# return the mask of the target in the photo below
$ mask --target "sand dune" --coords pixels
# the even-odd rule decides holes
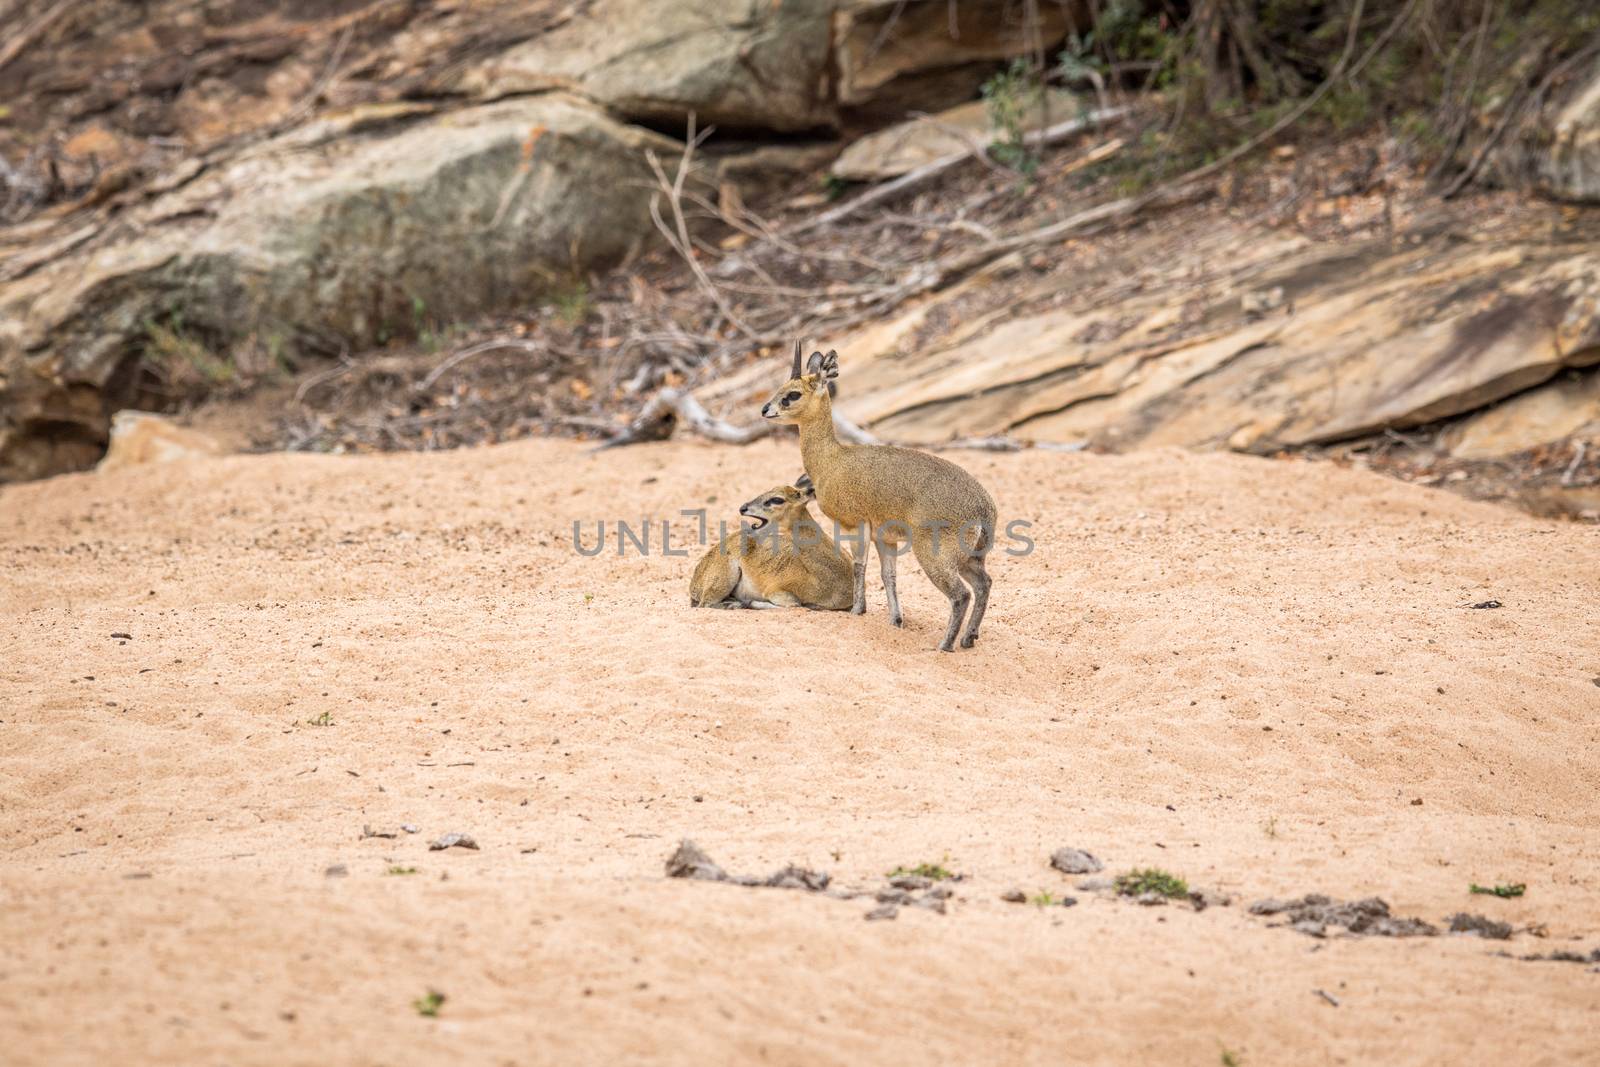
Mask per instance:
[[[366,458],[254,455],[72,477],[0,490],[0,1023],[7,1064],[81,1063],[1116,1063],[1294,1063],[1593,1062],[1600,975],[1588,966],[1497,957],[1600,945],[1600,574],[1597,535],[1351,471],[1212,454],[962,456],[1010,518],[1032,520],[1033,553],[992,558],[996,594],[977,650],[937,654],[945,605],[908,558],[900,570],[907,629],[889,628],[873,574],[870,614],[690,611],[687,558],[575,554],[572,521],[671,518],[681,541],[695,529],[677,510],[707,505],[714,519],[800,468],[792,441],[732,450],[671,443],[591,456],[570,443],[535,441],[485,450]],[[905,908],[893,922],[863,922],[869,901],[665,879],[662,861],[688,835],[731,871],[764,874],[791,861],[830,871],[837,885],[877,886],[894,866],[936,861],[964,874],[947,914]],[[1311,939],[1246,914],[1249,900],[1308,892],[1387,898],[1396,913],[1438,920],[1461,909],[1548,928],[1547,938]],[[1230,908],[1148,907],[1087,892],[1072,909],[1001,903],[1004,890],[1074,892],[1046,859],[1061,844],[1095,851],[1111,873],[1154,864],[1237,898]],[[1467,895],[1468,883],[1526,882],[1516,901]],[[482,849],[430,852],[426,842],[450,830],[473,834]],[[412,1006],[431,988],[447,996],[435,1019]]]

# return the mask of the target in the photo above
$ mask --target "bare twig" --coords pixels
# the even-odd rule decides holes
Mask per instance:
[[[690,172],[695,148],[713,129],[709,127],[697,136],[695,129],[695,114],[691,112],[688,119],[688,130],[676,174],[672,180],[668,179],[659,159],[652,149],[646,152],[646,157],[660,188],[650,201],[650,213],[659,230],[689,267],[703,289],[731,325],[755,344],[770,343],[740,319],[726,298],[711,280],[698,260],[689,233],[682,206],[684,187]],[[675,223],[675,231],[669,228],[660,213],[660,204],[664,194]]]
[[[442,377],[467,360],[487,352],[502,349],[513,348],[531,352],[539,351],[542,346],[536,342],[511,339],[501,339],[488,341],[470,346],[455,353],[443,361],[418,383],[413,387],[415,392],[426,392]]]
[[[60,0],[55,5],[49,8],[32,22],[22,28],[17,35],[0,47],[0,70],[7,65],[27,48],[76,2],[76,0]]]
[[[1560,480],[1562,486],[1572,486],[1577,471],[1585,456],[1587,448],[1587,441],[1574,441],[1574,453],[1571,461],[1566,468]]]
[[[298,386],[294,395],[295,404],[302,404],[311,391],[319,386],[343,376],[351,371],[357,364],[349,358],[347,353],[341,353],[339,363],[333,367],[309,377]]]

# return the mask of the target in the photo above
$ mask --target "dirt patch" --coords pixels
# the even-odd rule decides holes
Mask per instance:
[[[889,626],[875,574],[865,616],[689,610],[681,593],[694,558],[574,553],[573,522],[670,520],[674,546],[694,538],[679,509],[710,503],[712,518],[796,471],[792,440],[731,449],[675,441],[593,454],[570,442],[537,440],[489,448],[382,456],[236,455],[0,488],[0,908],[21,937],[0,938],[8,1064],[278,1063],[309,1047],[325,1062],[707,1062],[849,1065],[1058,1060],[1063,1032],[1086,1063],[1216,1063],[1222,1039],[1249,1064],[1367,1061],[1379,1047],[1435,1062],[1591,1059],[1596,963],[1512,968],[1493,951],[1590,950],[1600,901],[1591,871],[1600,792],[1594,749],[1596,576],[1592,533],[1328,464],[1297,466],[1229,455],[962,454],[1005,514],[1034,521],[1035,552],[991,555],[994,595],[983,643],[959,658],[931,650],[948,605],[906,562],[900,580],[906,629]],[[1281,893],[1315,874],[1428,918],[1475,906],[1524,927],[1535,901],[1548,941],[1341,942],[1336,952],[1231,912],[1087,898],[1047,858],[1063,843],[1091,848],[1112,872],[1163,866],[1197,885]],[[686,833],[731,871],[767,876],[789,864],[830,874],[829,888],[891,889],[885,873],[926,859],[967,874],[940,917],[900,905],[892,921],[863,921],[878,901],[666,879],[662,863]],[[1081,903],[1038,910],[995,899],[1008,887],[1065,889]],[[1524,898],[1467,898],[1469,880],[1529,881]],[[483,850],[428,852],[426,842],[449,830],[475,833]],[[450,995],[439,1019],[419,1016],[412,1002],[431,988]],[[363,823],[400,838],[357,840]],[[1462,609],[1493,594],[1503,610]]]

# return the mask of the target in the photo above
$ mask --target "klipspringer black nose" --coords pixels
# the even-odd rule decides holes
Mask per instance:
[[[761,415],[765,418],[771,418],[772,416],[771,408],[773,408],[770,401],[761,408]]]

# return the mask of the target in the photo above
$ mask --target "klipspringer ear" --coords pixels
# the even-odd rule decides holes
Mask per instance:
[[[805,499],[815,499],[815,489],[814,484],[808,474],[802,473],[793,483],[794,487],[800,492]]]
[[[812,352],[806,367],[807,374],[818,376],[827,382],[830,397],[835,396],[837,389],[835,381],[838,375],[837,352],[831,349],[826,355],[820,352]]]

